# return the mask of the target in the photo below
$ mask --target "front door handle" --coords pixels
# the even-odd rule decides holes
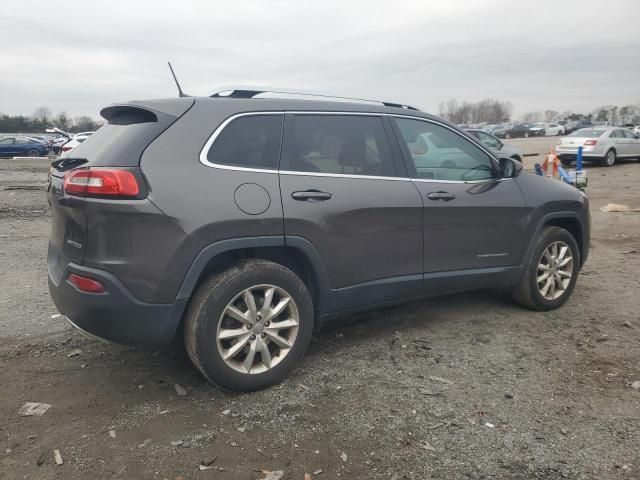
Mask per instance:
[[[315,202],[319,202],[328,200],[332,198],[332,193],[324,192],[316,190],[308,190],[306,191],[297,191],[292,193],[291,196],[294,200],[302,201]]]
[[[428,199],[436,201],[436,200],[449,201],[453,200],[457,197],[453,194],[448,192],[443,191],[440,191],[436,192],[432,192],[426,195]]]

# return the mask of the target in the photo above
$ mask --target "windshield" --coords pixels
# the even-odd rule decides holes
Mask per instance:
[[[606,130],[600,129],[581,129],[571,133],[569,136],[572,137],[598,137],[602,135],[605,131]]]

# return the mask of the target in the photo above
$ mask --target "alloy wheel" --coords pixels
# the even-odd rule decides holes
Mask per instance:
[[[609,167],[610,166],[614,165],[616,159],[616,155],[614,151],[613,150],[609,150],[607,153],[606,158],[606,163]]]
[[[572,252],[569,246],[563,241],[557,241],[550,244],[544,251],[539,259],[537,271],[537,286],[540,293],[546,300],[554,300],[562,296],[570,284],[573,274],[574,269]]]
[[[216,341],[219,354],[225,363],[234,370],[242,373],[255,374],[263,373],[273,368],[281,362],[291,350],[297,338],[300,322],[298,309],[291,295],[281,288],[273,285],[258,285],[246,289],[238,294],[225,308],[219,320]]]

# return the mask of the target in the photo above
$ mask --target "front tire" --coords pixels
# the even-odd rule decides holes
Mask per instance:
[[[230,390],[245,391],[259,390],[279,382],[295,367],[299,364],[311,340],[314,322],[314,308],[308,289],[296,274],[284,266],[265,260],[254,259],[238,262],[223,272],[212,275],[198,289],[191,301],[185,317],[185,342],[188,354],[194,364],[208,380]]]
[[[616,162],[617,159],[615,150],[611,149],[606,153],[606,154],[602,162],[603,165],[609,167],[613,166]]]
[[[28,150],[27,155],[30,157],[37,157],[40,155],[38,150],[33,149],[29,149],[31,150]]]
[[[558,308],[564,304],[570,296],[574,288],[581,264],[580,253],[576,240],[567,230],[559,227],[548,226],[543,229],[533,253],[518,284],[512,289],[511,293],[514,300],[521,305],[536,310],[546,311]]]
[[[524,138],[528,138],[529,137],[529,133],[528,132],[524,132],[523,136]]]

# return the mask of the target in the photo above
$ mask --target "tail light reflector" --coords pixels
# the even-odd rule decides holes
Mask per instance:
[[[84,277],[71,273],[67,279],[80,290],[85,292],[96,293],[101,293],[105,292],[105,288],[99,281]]]
[[[584,143],[585,146],[593,146],[597,145],[598,141],[594,139],[589,139],[591,140],[586,140]]]
[[[68,146],[64,146],[60,149],[64,152],[71,150],[73,147]]]
[[[70,171],[64,178],[64,192],[70,195],[85,196],[112,196],[135,197],[139,194],[140,189],[135,176],[131,172],[127,170],[103,168],[82,168]]]

